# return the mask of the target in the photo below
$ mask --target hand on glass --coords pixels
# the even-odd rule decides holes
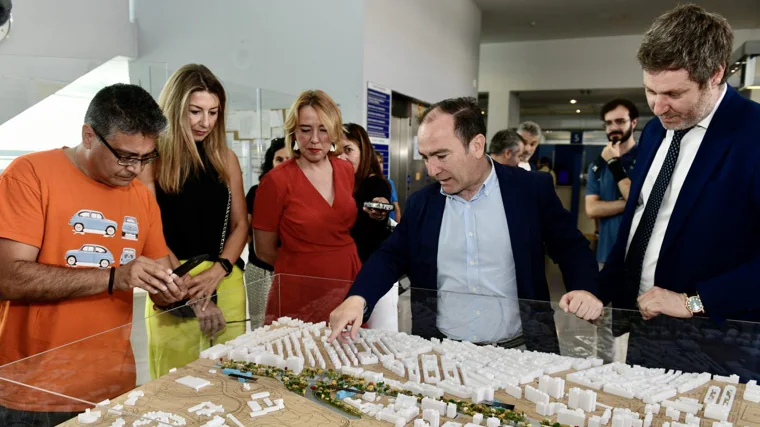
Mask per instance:
[[[126,264],[114,269],[114,289],[128,291],[134,288],[140,288],[146,290],[151,296],[153,300],[161,305],[167,305],[177,301],[184,299],[187,293],[186,286],[183,279],[174,274],[159,263],[146,257],[141,256]]]
[[[683,293],[678,293],[661,288],[655,286],[638,297],[637,302],[641,313],[644,320],[649,320],[661,314],[672,317],[681,318],[689,318],[694,316],[686,307],[686,297]]]
[[[364,207],[363,209],[369,216],[371,218],[377,221],[383,221],[387,219],[389,212],[384,210],[370,208]],[[377,197],[372,200],[372,202],[377,203],[384,203],[389,204],[389,202],[386,198],[382,197]]]
[[[219,263],[215,263],[212,267],[188,279],[186,283],[190,299],[199,301],[200,309],[204,311],[211,301],[210,299],[213,293],[217,288],[219,284],[225,276],[226,272]]]
[[[559,306],[564,312],[574,314],[580,318],[588,321],[595,320],[601,316],[603,309],[603,303],[595,296],[589,292],[581,290],[567,292],[560,300]]]
[[[613,158],[618,158],[621,156],[620,149],[620,143],[616,144],[610,141],[605,147],[602,152],[602,157],[606,162]]]
[[[216,335],[226,327],[226,321],[220,309],[210,299],[206,301],[206,306],[203,310],[200,303],[192,305],[194,311],[199,322],[200,331],[210,339],[214,339]]]
[[[345,343],[350,335],[351,340],[356,340],[363,320],[365,300],[359,296],[355,295],[348,298],[330,314],[330,318],[329,325],[332,330],[331,335],[327,338],[330,344],[336,337],[340,341]],[[351,326],[350,331],[346,330],[347,326]]]

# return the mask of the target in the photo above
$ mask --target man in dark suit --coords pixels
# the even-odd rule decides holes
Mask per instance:
[[[622,318],[632,322],[628,359],[629,363],[683,370],[688,372],[739,373],[744,377],[757,377],[758,367],[755,345],[760,336],[755,325],[723,321],[727,319],[760,320],[760,173],[760,105],[743,97],[726,82],[733,41],[731,28],[725,19],[694,5],[680,6],[658,18],[645,36],[637,56],[644,71],[644,84],[649,105],[658,118],[649,122],[642,133],[637,163],[617,242],[602,273],[601,290],[616,308],[639,309],[641,316]]]
[[[418,134],[419,152],[426,163],[429,174],[439,182],[428,186],[409,197],[403,220],[393,234],[362,268],[345,301],[331,314],[332,340],[349,325],[355,338],[364,316],[403,274],[407,274],[412,284],[413,334],[428,337],[440,337],[512,347],[525,346],[531,349],[557,351],[553,312],[548,303],[529,304],[522,299],[548,301],[550,296],[544,269],[544,244],[550,255],[561,267],[567,288],[572,290],[561,298],[560,307],[586,320],[597,319],[602,311],[601,301],[596,298],[598,274],[596,263],[587,241],[577,229],[572,217],[561,205],[549,174],[537,174],[495,163],[486,154],[485,124],[475,98],[447,99],[429,108],[422,116]]]

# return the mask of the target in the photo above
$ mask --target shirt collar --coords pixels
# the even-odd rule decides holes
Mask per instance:
[[[478,192],[470,201],[471,202],[477,200],[483,193],[487,198],[495,188],[498,188],[498,180],[496,175],[494,163],[490,156],[485,156],[489,161],[491,170],[487,178]],[[439,192],[443,195],[447,197],[452,198],[466,202],[464,199],[457,195],[451,195],[444,192],[442,186]]]
[[[724,86],[721,94],[710,114],[697,124],[697,126],[707,129],[710,124],[726,93],[728,84],[724,82],[723,86]]]

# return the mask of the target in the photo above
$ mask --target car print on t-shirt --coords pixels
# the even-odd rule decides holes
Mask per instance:
[[[113,264],[114,258],[111,252],[103,246],[94,244],[84,244],[81,248],[67,251],[65,257],[66,264],[71,267],[78,267],[83,266],[92,267],[107,268]]]
[[[138,223],[136,218],[131,216],[125,216],[122,225],[122,238],[129,240],[138,240],[138,236],[139,230]]]
[[[122,266],[132,261],[136,258],[136,250],[132,248],[124,248],[121,255],[119,263],[121,267]]]
[[[95,234],[100,234],[106,237],[113,237],[117,231],[118,225],[116,222],[105,218],[101,212],[92,210],[81,210],[74,214],[68,224],[73,227],[75,233],[80,234],[90,233]]]

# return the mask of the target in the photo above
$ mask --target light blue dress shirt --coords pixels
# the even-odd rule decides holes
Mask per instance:
[[[437,264],[438,306],[437,327],[443,334],[452,339],[476,342],[497,342],[514,338],[522,333],[518,302],[515,265],[507,220],[498,179],[491,159],[491,171],[483,186],[471,200],[467,201],[456,195],[449,195],[441,190],[446,199],[439,239]]]

